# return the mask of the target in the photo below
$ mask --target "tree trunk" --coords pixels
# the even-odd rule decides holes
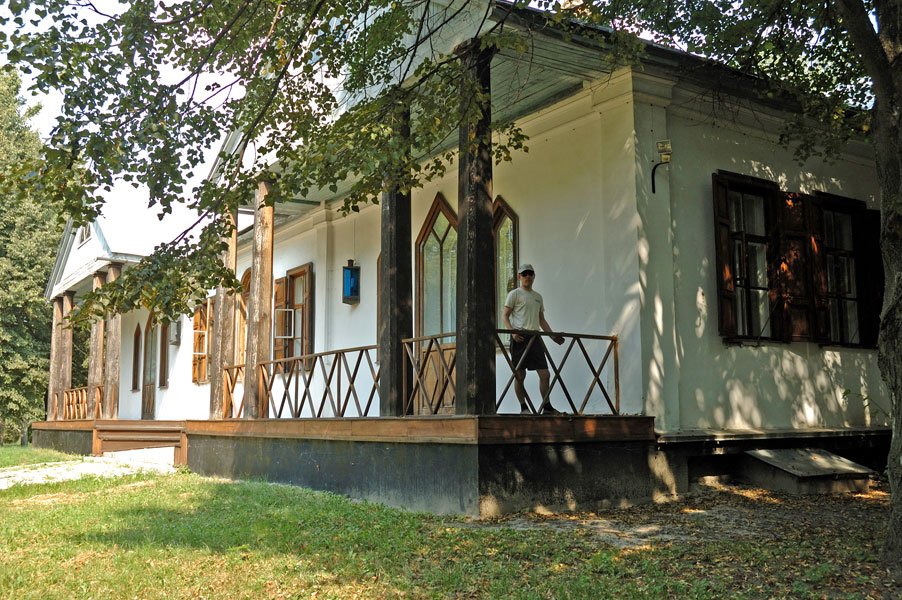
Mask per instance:
[[[895,101],[888,106],[875,106],[873,113],[874,142],[878,176],[881,190],[881,243],[886,283],[878,347],[879,364],[882,376],[890,392],[891,408],[892,439],[887,465],[891,494],[889,524],[880,560],[897,581],[902,581],[902,127]]]

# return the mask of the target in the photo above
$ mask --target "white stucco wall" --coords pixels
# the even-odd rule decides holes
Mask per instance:
[[[181,343],[177,345],[169,344],[169,377],[168,386],[159,388],[159,367],[160,329],[158,325],[154,330],[154,346],[157,356],[155,411],[154,419],[160,420],[209,419],[209,383],[192,383],[192,319],[185,315],[181,319]],[[148,311],[142,309],[122,315],[121,324],[122,345],[121,352],[119,414],[119,419],[140,419],[143,378],[144,345],[147,328]],[[134,334],[139,325],[141,330],[141,353],[139,357],[139,389],[132,390]]]
[[[861,396],[885,397],[873,351],[836,348],[800,343],[739,347],[725,345],[717,334],[711,173],[724,169],[775,180],[789,192],[822,190],[864,200],[877,207],[874,169],[866,158],[852,156],[831,166],[815,160],[799,168],[790,151],[777,146],[775,133],[713,120],[688,92],[662,76],[624,71],[522,121],[530,149],[494,169],[494,195],[504,197],[519,219],[519,262],[531,262],[537,270],[536,289],[544,295],[547,319],[555,330],[620,336],[621,413],[655,415],[657,429],[670,432],[699,429],[776,429],[878,425],[882,416],[862,403]],[[275,227],[273,278],[283,277],[288,270],[312,261],[315,280],[314,348],[317,352],[377,343],[377,259],[380,249],[380,207],[372,204],[345,218],[333,207],[322,207]],[[157,393],[157,418],[207,418],[209,386],[190,384],[191,324],[185,317],[181,347],[170,347],[170,388]],[[412,193],[412,246],[436,194],[441,193],[454,209],[457,204],[457,168],[452,164],[447,175]],[[130,392],[131,339],[136,323],[144,327],[146,312],[123,317],[121,417],[140,417],[140,394]],[[361,267],[361,303],[351,306],[341,303],[341,270],[350,258]],[[576,401],[582,400],[590,376],[577,348],[563,376]],[[656,194],[651,194],[651,168],[657,160],[656,140],[672,140],[674,163],[658,169]],[[238,276],[249,267],[251,250],[248,238],[239,245]],[[498,393],[510,377],[499,354]],[[518,407],[511,389],[500,411],[516,412]],[[607,412],[597,391],[587,412]],[[527,388],[537,398],[536,379],[528,377]],[[553,401],[562,410],[567,404],[558,390]],[[597,343],[590,351],[597,361],[604,350]],[[608,370],[603,379],[611,391],[614,385]],[[317,369],[314,390],[321,390],[321,374]],[[548,344],[558,360],[564,349]]]
[[[721,169],[777,181],[783,190],[809,193],[820,190],[866,201],[870,208],[878,208],[876,176],[866,148],[853,147],[843,159],[831,164],[812,159],[800,166],[794,160],[791,149],[781,148],[777,142],[778,126],[764,114],[755,116],[737,110],[737,120],[715,118],[712,107],[698,98],[697,92],[677,90],[667,108],[654,106],[654,98],[636,105],[637,138],[641,148],[636,160],[644,175],[637,178],[644,234],[649,250],[647,264],[643,266],[646,296],[643,305],[643,355],[647,413],[657,415],[656,428],[668,431],[702,429],[788,429],[882,425],[886,415],[876,406],[889,406],[876,362],[876,350],[824,347],[811,343],[766,343],[758,347],[725,345],[717,333],[717,308],[714,266],[714,237],[711,174]],[[650,167],[657,159],[655,140],[672,139],[673,163],[657,171],[658,194],[650,195]],[[861,396],[873,396],[872,406],[865,406]],[[757,127],[742,126],[742,120],[753,119]],[[843,398],[844,389],[853,393]]]

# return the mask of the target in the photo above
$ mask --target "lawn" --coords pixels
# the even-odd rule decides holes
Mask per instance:
[[[23,447],[18,444],[4,444],[0,450],[0,468],[69,460],[77,460],[79,457],[58,452],[53,450],[34,448],[30,446]]]
[[[254,482],[234,483],[182,473],[11,487],[0,493],[0,599],[174,598],[247,599],[268,598],[586,598],[898,598],[875,561],[887,513],[888,495],[880,490],[865,495],[793,498],[737,487],[672,503],[569,516],[522,515],[497,521],[476,522],[414,514],[293,487]]]

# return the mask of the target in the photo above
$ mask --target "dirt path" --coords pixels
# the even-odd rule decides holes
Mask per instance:
[[[26,485],[78,479],[85,477],[117,477],[143,471],[149,471],[165,473],[174,471],[172,465],[139,454],[113,453],[113,456],[95,457],[85,457],[79,461],[72,461],[36,464],[0,469],[0,490],[6,489],[14,485]]]

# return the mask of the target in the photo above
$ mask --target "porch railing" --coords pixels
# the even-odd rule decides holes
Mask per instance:
[[[97,419],[101,417],[101,412],[103,393],[103,385],[93,386],[93,398],[94,402],[93,411],[89,409],[89,399],[92,395],[89,386],[85,386],[62,391],[62,402],[59,401],[59,394],[57,394],[57,401],[55,405],[56,411],[55,418],[63,420],[75,420],[92,418]],[[61,409],[62,415],[58,414]]]
[[[237,403],[235,399],[235,391],[239,382],[243,382],[244,376],[245,364],[227,366],[223,368],[223,418],[240,418],[242,415],[244,394],[240,392]]]
[[[561,409],[560,400],[565,399],[568,405],[563,412],[578,415],[600,412],[595,407],[617,416],[620,411],[620,395],[618,337],[612,336],[558,332],[529,332],[531,337],[524,355],[537,343],[548,364],[550,379],[547,394],[537,403],[532,400],[527,389],[524,389],[524,400],[532,413],[552,398],[557,401],[556,408]],[[456,346],[454,333],[447,333],[403,340],[407,360],[407,368],[411,369],[411,388],[404,392],[405,414],[442,414],[454,411]],[[500,353],[496,361],[499,371],[510,374],[497,396],[495,410],[500,410],[505,399],[516,394],[510,390],[515,385],[517,366],[513,364],[508,349],[501,338],[502,334],[524,333],[512,330],[497,330],[495,337],[496,346]],[[560,351],[551,352],[543,339],[560,335],[565,340]],[[501,371],[505,363],[510,371]]]
[[[376,365],[377,346],[373,345],[311,354],[261,363],[258,365],[262,391],[263,405],[267,410],[260,413],[271,418],[286,418],[357,417],[374,416],[378,412],[379,398],[379,369]]]

